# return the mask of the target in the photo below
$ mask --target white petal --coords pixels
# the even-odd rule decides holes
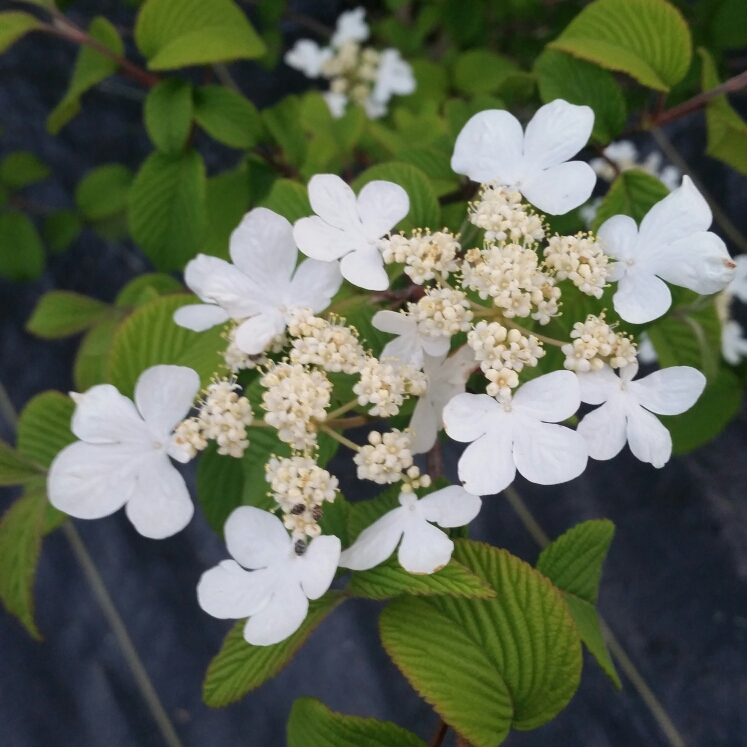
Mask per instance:
[[[428,521],[436,523],[443,527],[460,527],[469,524],[478,514],[482,505],[480,497],[467,492],[462,486],[452,485],[429,494],[419,501],[418,506],[422,514]]]
[[[411,67],[401,56],[398,49],[386,49],[381,52],[376,80],[370,99],[377,103],[386,104],[393,95],[408,95],[416,91],[417,83]]]
[[[549,168],[523,180],[519,186],[521,193],[542,212],[554,215],[562,215],[583,204],[590,198],[596,182],[596,175],[588,164],[578,161],[572,161]]]
[[[307,218],[301,218],[294,223],[293,235],[296,242],[301,251],[308,256],[317,260],[328,262],[336,260],[348,253],[357,249],[367,248],[368,244],[361,232],[347,232],[330,225],[318,216],[314,216]]]
[[[423,360],[423,350],[421,338],[416,334],[405,334],[397,337],[386,344],[381,353],[380,359],[385,362],[394,362],[400,365],[404,365],[411,364],[420,370]]]
[[[362,227],[358,211],[357,198],[350,186],[338,176],[331,174],[317,174],[311,178],[308,184],[308,194],[311,206],[314,212],[328,224],[343,231],[360,231]]]
[[[297,583],[288,583],[276,592],[272,599],[261,611],[249,618],[244,629],[244,637],[247,642],[256,646],[268,646],[281,642],[297,631],[303,622],[308,612],[308,599]]]
[[[113,385],[103,384],[93,387],[83,394],[76,396],[76,408],[71,421],[71,430],[80,439],[93,444],[134,443],[148,444],[151,440],[150,433],[132,401],[123,395]]]
[[[570,371],[554,371],[531,380],[520,387],[513,397],[513,406],[516,411],[530,417],[549,422],[559,422],[565,420],[575,414],[580,405],[580,388],[577,375]]]
[[[219,324],[225,323],[230,318],[227,312],[220,307],[214,304],[195,304],[181,307],[175,311],[173,316],[174,322],[180,326],[196,332],[201,332],[211,328]]]
[[[647,251],[689,236],[694,233],[706,231],[712,223],[712,215],[708,205],[689,177],[684,176],[682,185],[654,206],[641,221],[639,235],[640,245]]]
[[[246,214],[239,225],[232,233],[230,239],[230,255],[235,266],[267,292],[281,296],[290,283],[291,276],[295,267],[298,251],[293,237],[292,226],[284,217],[266,208],[258,207]]]
[[[476,394],[464,393],[453,397],[444,408],[443,413],[444,426],[449,437],[457,441],[467,442],[473,441],[483,435],[488,430],[491,418],[501,411],[501,406],[491,397],[485,394]],[[476,495],[483,495],[479,491]]]
[[[439,419],[433,404],[427,394],[419,399],[415,407],[409,426],[414,432],[411,441],[411,449],[413,453],[418,454],[427,452],[432,448],[436,441],[440,427]]]
[[[728,289],[729,292],[743,303],[747,303],[747,255],[744,254],[734,257],[733,261],[736,266],[735,271],[735,275]]]
[[[399,335],[415,335],[417,328],[417,322],[411,317],[405,314],[389,310],[381,310],[374,315],[371,322],[374,327],[379,330],[390,334]]]
[[[581,401],[588,404],[597,405],[605,402],[621,389],[621,382],[619,378],[611,367],[605,364],[601,370],[576,374],[580,385]]]
[[[721,335],[721,347],[722,355],[726,361],[732,365],[738,365],[747,354],[747,340],[743,336],[743,332],[742,328],[738,322],[734,320],[729,320],[722,326]]]
[[[732,260],[722,239],[712,232],[699,232],[667,245],[649,249],[650,257],[647,266],[658,276],[672,284],[688,288],[700,294],[707,295],[721,291],[731,282],[735,275],[736,265]]]
[[[459,477],[465,488],[470,494],[482,496],[496,494],[504,489],[514,481],[516,468],[512,452],[513,432],[509,419],[505,418],[504,422],[473,442],[463,453],[458,464]]]
[[[690,409],[696,402],[702,393],[706,385],[706,378],[701,372],[694,368],[686,366],[676,366],[657,371],[639,380],[631,382],[627,385],[629,390],[633,394],[640,405],[653,412],[662,415],[678,415]]]
[[[632,217],[625,215],[615,215],[603,223],[597,231],[597,236],[606,254],[618,260],[625,260],[635,256],[638,238],[638,228]],[[625,265],[620,265],[620,271]]]
[[[50,503],[56,508],[74,517],[84,519],[95,519],[110,515],[122,507],[131,497],[136,487],[136,478],[132,463],[143,458],[142,446],[128,444],[113,444],[99,445],[77,442],[64,448],[52,462],[47,480],[47,490]]]
[[[323,536],[318,537],[310,542],[304,555],[295,559],[295,564],[302,589],[309,599],[318,599],[326,592],[334,579],[341,553],[341,544],[338,536]]]
[[[193,369],[182,366],[170,365],[157,365],[146,370],[140,375],[135,388],[135,401],[142,417],[148,423],[152,432],[165,438],[170,435],[176,425],[187,415],[200,388],[200,377]]]
[[[257,355],[263,352],[277,335],[282,334],[285,328],[285,321],[282,315],[276,312],[260,314],[244,321],[236,329],[234,335],[234,341],[238,348],[249,355]]]
[[[389,512],[365,529],[361,533],[351,547],[341,553],[339,567],[355,570],[366,570],[374,567],[385,561],[394,551],[403,533],[406,519],[405,509],[398,507]]]
[[[308,259],[300,264],[294,274],[285,303],[287,307],[310,307],[315,314],[322,311],[330,304],[332,297],[338,292],[343,280],[338,262],[334,261],[330,262]]]
[[[388,232],[408,214],[410,207],[408,194],[400,185],[386,181],[377,180],[368,183],[361,190],[358,196],[358,211],[366,237],[371,240],[377,240]]]
[[[547,485],[565,482],[574,478],[581,474],[586,466],[588,454],[585,440],[579,433],[563,426],[547,423],[542,423],[529,418],[522,418],[515,426],[513,455],[517,470],[527,479],[538,484]]]
[[[427,335],[419,335],[418,334],[421,346],[428,355],[435,358],[444,356],[449,352],[451,344],[451,338],[442,336],[434,337]]]
[[[627,436],[629,445],[632,452],[639,460],[650,463],[657,468],[663,467],[670,458],[672,449],[672,440],[669,432],[654,415],[641,407],[630,407],[628,413]]]
[[[365,21],[365,8],[359,7],[341,13],[336,22],[335,32],[332,37],[331,42],[333,46],[338,47],[346,41],[355,41],[360,42],[368,39],[369,33],[369,28]]]
[[[417,574],[431,574],[444,567],[450,560],[454,546],[453,542],[443,531],[423,520],[411,520],[405,530],[398,554],[398,559],[401,566],[410,573]]]
[[[476,369],[478,364],[475,359],[475,351],[468,345],[463,345],[452,355],[444,360],[441,366],[442,377],[456,386],[465,385],[471,373]],[[426,373],[429,371],[428,366],[425,367]]]
[[[623,448],[627,439],[626,424],[627,420],[625,403],[623,397],[619,396],[611,399],[605,404],[585,416],[578,425],[577,430],[585,440],[587,445],[589,456],[597,460],[608,460],[617,455]]]
[[[242,619],[257,613],[267,605],[271,598],[273,591],[274,575],[266,570],[252,571],[243,570],[234,560],[225,560],[215,567],[203,573],[197,587],[198,603],[203,610],[214,617],[221,619]]]
[[[332,92],[333,91],[323,91],[322,96],[327,104],[333,118],[338,119],[343,118],[348,102],[348,98],[345,94]]]
[[[137,484],[134,492],[125,508],[126,514],[138,532],[144,536],[154,539],[162,539],[173,535],[182,530],[190,521],[194,512],[194,507],[184,480],[170,462],[166,454],[160,453],[149,457],[137,466]]]
[[[320,75],[322,63],[331,55],[331,50],[321,49],[315,41],[307,39],[301,39],[296,41],[295,46],[285,54],[284,60],[287,65],[304,73],[307,77],[316,78]]]
[[[388,289],[389,285],[389,279],[384,267],[382,255],[375,246],[369,246],[364,249],[355,251],[343,257],[340,264],[340,268],[344,278],[354,285],[367,290],[380,291]]]
[[[587,144],[593,128],[594,120],[594,111],[587,106],[576,106],[560,98],[540,107],[525,129],[523,154],[537,169],[546,169],[565,162],[574,156]]]
[[[229,516],[224,527],[227,548],[231,555],[245,568],[257,569],[266,567],[290,556],[292,542],[281,521],[273,513],[249,506],[241,506],[233,511]]]
[[[613,303],[615,310],[623,320],[635,324],[644,324],[662,316],[671,306],[671,292],[664,282],[654,275],[641,270],[635,269],[626,273],[618,283],[618,288],[613,297]]]
[[[523,143],[524,137],[521,125],[513,115],[503,110],[487,110],[476,114],[467,122],[457,137],[451,161],[451,169],[459,174],[466,174],[471,180],[481,183],[489,183],[494,180],[506,186],[518,182],[523,175]]]

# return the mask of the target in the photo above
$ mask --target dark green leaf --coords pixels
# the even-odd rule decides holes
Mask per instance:
[[[305,159],[307,150],[306,136],[301,123],[301,108],[300,99],[295,96],[287,96],[277,104],[262,111],[261,115],[262,121],[269,132],[282,151],[283,159],[293,167],[300,168]]]
[[[298,182],[287,179],[280,179],[275,182],[266,198],[262,200],[261,205],[283,216],[292,223],[299,219],[313,214],[308,198],[307,189]]]
[[[254,105],[240,94],[220,86],[211,85],[197,88],[194,93],[194,117],[198,124],[213,138],[231,147],[243,149],[252,147],[261,133],[262,126],[258,111]]]
[[[230,513],[241,504],[244,484],[244,471],[241,459],[219,454],[215,442],[211,442],[199,460],[197,474],[197,495],[207,520],[216,533],[222,536],[224,525]]]
[[[486,49],[475,49],[463,53],[457,57],[453,71],[454,84],[458,90],[470,96],[497,92],[509,74],[517,70],[516,65],[504,57]]]
[[[119,307],[139,306],[159,296],[185,291],[183,285],[172,276],[162,273],[146,273],[133,279],[122,288],[115,300],[115,305]]]
[[[9,153],[0,164],[0,182],[13,189],[22,187],[46,179],[50,173],[50,168],[33,153],[24,151]]]
[[[42,243],[35,226],[26,215],[18,212],[0,214],[0,277],[16,281],[27,281],[36,280],[44,270],[45,260]]]
[[[116,312],[107,316],[86,333],[76,354],[73,374],[76,390],[82,393],[92,386],[106,382],[106,366],[107,358],[115,337],[116,331],[121,321],[120,313]]]
[[[177,78],[171,78],[161,82],[150,90],[144,104],[144,119],[147,132],[154,145],[162,152],[169,154],[179,154],[183,151],[191,130],[193,114],[192,87],[190,83]]]
[[[98,167],[91,171],[78,183],[75,194],[76,202],[84,217],[91,221],[96,221],[115,216],[126,210],[128,194],[133,182],[132,172],[125,166],[114,163]]]
[[[0,441],[0,486],[6,486],[17,485],[32,481],[38,480],[44,473],[43,469],[32,460],[23,454],[14,449],[4,442]]]
[[[204,253],[220,257],[229,260],[229,241],[231,233],[235,230],[250,206],[251,193],[249,171],[244,163],[234,170],[207,179],[207,195],[208,229],[205,243],[200,251]]]
[[[640,170],[633,169],[620,174],[614,181],[598,210],[593,223],[594,230],[598,229],[604,221],[613,216],[619,214],[629,215],[639,223],[653,206],[669,194],[669,189],[655,177]]]
[[[63,252],[77,239],[82,229],[82,224],[76,212],[64,210],[53,212],[45,218],[42,229],[42,236],[49,250],[55,253]]]

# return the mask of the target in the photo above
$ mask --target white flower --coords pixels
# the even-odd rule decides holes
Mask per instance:
[[[320,48],[315,41],[307,39],[302,39],[297,41],[293,48],[285,54],[284,60],[287,65],[302,72],[308,77],[313,79],[320,76],[324,63],[333,56],[332,50],[328,48]]]
[[[612,216],[599,228],[598,237],[604,245],[604,252],[617,260],[608,279],[619,282],[613,299],[614,307],[622,319],[631,323],[642,324],[662,316],[671,306],[671,293],[665,282],[688,288],[700,294],[708,295],[724,289],[734,276],[735,264],[731,259],[724,243],[716,234],[706,231],[713,221],[709,206],[688,177],[684,177],[682,186],[655,205],[643,219],[639,229],[632,217],[621,215]]]
[[[232,512],[225,525],[224,532],[228,550],[235,560],[226,560],[203,574],[197,588],[199,605],[209,614],[220,619],[238,619],[249,618],[244,629],[244,637],[251,645],[264,646],[276,644],[290,636],[300,627],[308,611],[308,599],[319,599],[328,589],[334,577],[340,554],[340,540],[334,536],[320,536],[308,544],[294,543],[277,517],[270,513],[251,506],[242,506]]]
[[[522,133],[520,122],[509,112],[501,110],[487,110],[473,116],[458,135],[451,163],[453,170],[483,184],[497,183],[519,192],[541,211],[555,215],[564,214],[585,202],[590,196],[596,181],[596,176],[588,164],[578,161],[567,161],[586,145],[593,127],[594,117],[593,110],[586,106],[576,106],[559,99],[540,108]]]
[[[391,48],[383,51],[379,58],[379,64],[373,89],[370,98],[373,102],[383,105],[385,114],[385,106],[393,95],[408,95],[414,92],[416,88],[416,83],[411,66],[401,57],[399,50]]]
[[[644,331],[639,337],[638,346],[638,359],[641,363],[648,364],[652,364],[658,362],[658,355],[651,340],[649,335]]]
[[[598,371],[578,374],[583,402],[602,406],[585,416],[578,427],[578,431],[587,441],[589,454],[593,459],[609,460],[621,451],[627,440],[634,455],[640,460],[660,469],[671,457],[672,443],[670,433],[652,413],[663,415],[676,415],[684,412],[693,406],[703,391],[707,381],[702,373],[691,367],[679,366],[659,370],[637,381],[632,380],[639,369],[635,362],[620,370],[619,378],[608,365]]]
[[[344,94],[331,91],[322,92],[322,96],[326,102],[333,118],[338,119],[342,118],[344,116],[348,101],[348,97]]]
[[[413,464],[411,445],[411,434],[407,431],[400,431],[394,428],[392,431],[382,434],[377,431],[370,432],[368,436],[369,444],[363,446],[354,457],[354,462],[357,466],[357,475],[360,480],[367,479],[380,484],[394,483],[402,479],[402,473],[409,469]]]
[[[381,360],[396,359],[400,365],[411,364],[419,369],[422,365],[424,352],[435,357],[447,354],[450,347],[450,337],[421,334],[418,322],[415,318],[406,314],[387,310],[383,310],[376,313],[372,320],[372,325],[381,331],[397,335],[397,337],[386,344],[381,355]]]
[[[414,432],[412,439],[412,452],[417,454],[429,451],[435,443],[438,433],[443,427],[443,410],[447,403],[456,395],[464,392],[468,378],[477,365],[474,352],[468,345],[464,345],[451,356],[442,355],[437,357],[425,356],[422,364],[428,380],[427,390],[417,403],[409,426]]]
[[[230,249],[232,264],[218,258],[201,254],[187,264],[184,281],[205,303],[181,307],[174,313],[176,324],[197,331],[202,331],[231,319],[241,322],[233,336],[234,343],[247,354],[258,355],[285,329],[289,312],[298,307],[310,307],[314,313],[324,310],[342,283],[337,263],[306,260],[296,268],[298,250],[294,242],[291,227],[286,219],[265,208],[256,208],[245,215],[241,223],[231,236]]]
[[[388,289],[389,281],[377,242],[409,213],[409,199],[405,190],[397,184],[385,181],[373,181],[364,186],[357,198],[352,190],[340,177],[330,174],[314,175],[308,185],[309,200],[316,215],[296,221],[293,230],[293,235],[301,251],[317,260],[330,261],[341,258],[340,267],[343,276],[351,283],[365,289],[379,291]]]
[[[413,492],[401,493],[399,499],[400,505],[363,530],[353,545],[341,554],[339,566],[356,570],[368,570],[387,560],[399,544],[398,561],[404,569],[413,574],[431,574],[443,568],[450,560],[454,545],[446,534],[429,523],[433,522],[447,528],[467,525],[476,517],[480,510],[482,501],[459,486],[449,486],[426,496],[419,500]]]
[[[742,254],[734,258],[733,261],[736,266],[734,277],[725,290],[729,298],[735,297],[743,303],[747,303],[747,254]]]
[[[337,19],[335,32],[330,40],[333,47],[338,47],[347,41],[351,41],[362,42],[369,38],[369,28],[365,21],[365,8],[359,7],[352,10],[343,12]]]
[[[461,394],[453,398],[443,410],[443,419],[447,434],[454,440],[471,443],[460,458],[458,468],[459,476],[466,490],[476,495],[488,495],[500,492],[513,482],[517,469],[529,481],[545,485],[569,481],[582,473],[587,463],[587,449],[584,439],[574,431],[556,424],[572,416],[580,406],[580,390],[575,374],[568,371],[555,371],[532,380],[520,387],[510,400],[499,402],[485,394]]]
[[[171,536],[185,527],[193,515],[193,505],[183,478],[169,461],[169,455],[180,461],[188,461],[187,455],[173,443],[173,430],[189,411],[200,386],[199,376],[191,369],[179,366],[161,365],[148,368],[139,378],[135,390],[135,403],[109,384],[94,386],[82,395],[72,394],[77,406],[71,422],[71,430],[81,440],[68,446],[57,455],[50,468],[47,485],[50,504],[76,518],[95,519],[110,515],[124,506],[129,519],[142,535],[156,539]]]
[[[737,321],[729,319],[723,324],[721,332],[721,345],[722,355],[725,360],[732,365],[738,365],[743,358],[747,357],[747,340],[743,335],[743,329]]]

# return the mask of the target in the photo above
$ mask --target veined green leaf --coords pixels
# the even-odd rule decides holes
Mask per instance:
[[[97,221],[117,215],[126,209],[128,194],[133,181],[133,174],[125,165],[110,163],[98,167],[87,173],[85,177],[77,184],[75,195],[77,205],[84,217],[92,221]]]
[[[232,511],[241,505],[244,485],[244,470],[241,459],[219,454],[215,442],[211,442],[199,459],[197,474],[197,495],[208,523],[221,537],[225,522]]]
[[[306,187],[298,182],[287,179],[278,179],[273,185],[267,197],[262,201],[261,205],[283,216],[292,223],[299,219],[313,214],[309,201]]]
[[[58,339],[79,333],[89,328],[102,319],[108,312],[110,306],[100,301],[77,293],[66,291],[50,291],[41,298],[26,325],[26,330],[39,337],[47,339]]]
[[[14,449],[3,441],[0,441],[0,486],[4,486],[19,485],[31,481],[37,480],[44,475],[43,469],[31,459]]]
[[[470,96],[497,92],[508,76],[517,70],[517,66],[506,58],[487,49],[482,48],[470,50],[459,55],[456,59],[453,70],[454,84],[458,90]]]
[[[194,93],[194,116],[197,123],[212,137],[228,146],[240,149],[250,148],[255,144],[262,130],[262,126],[259,114],[254,104],[240,94],[220,86],[210,85],[197,88]]]
[[[229,242],[231,233],[236,229],[250,206],[251,193],[250,176],[246,165],[242,163],[236,169],[211,177],[207,181],[206,193],[208,220],[208,227],[205,243],[200,251],[229,261]]]
[[[290,95],[284,98],[274,106],[264,109],[261,113],[261,118],[264,125],[281,150],[283,159],[290,165],[296,168],[300,168],[306,158],[307,148],[306,136],[301,123],[301,105],[299,97]]]
[[[173,277],[164,273],[146,273],[136,277],[125,285],[118,294],[115,300],[115,306],[120,307],[139,306],[163,295],[184,292],[184,286]]]
[[[106,383],[106,365],[109,352],[113,343],[116,331],[123,318],[123,312],[116,308],[87,332],[82,341],[77,351],[74,365],[74,380],[77,391],[83,392],[98,384]]]
[[[160,152],[170,154],[180,154],[184,149],[191,130],[193,114],[192,85],[188,82],[177,78],[170,78],[161,82],[149,91],[144,106],[144,118],[146,129],[151,140]]]
[[[48,468],[57,454],[65,447],[76,440],[70,429],[70,423],[75,407],[72,399],[58,391],[51,390],[40,394],[31,399],[24,408],[19,419],[17,434],[17,449],[42,467]]]

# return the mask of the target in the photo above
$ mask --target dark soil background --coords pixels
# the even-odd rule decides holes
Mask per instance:
[[[745,747],[747,740],[747,424],[743,413],[715,442],[658,470],[637,461],[627,451],[612,462],[591,462],[583,477],[551,489],[518,482],[517,487],[552,538],[582,520],[608,516],[618,527],[605,569],[599,608],[690,747]],[[185,747],[279,747],[285,744],[284,725],[294,698],[313,695],[340,712],[389,719],[429,740],[438,719],[391,664],[379,643],[376,622],[378,606],[364,601],[350,601],[330,616],[280,676],[229,708],[211,711],[200,699],[202,676],[229,626],[199,610],[194,589],[200,574],[227,554],[198,511],[187,530],[160,543],[140,537],[122,515],[77,524]],[[46,642],[36,644],[15,620],[0,610],[0,745],[7,747],[160,747],[165,744],[138,690],[115,639],[62,533],[46,538],[36,585],[37,619]],[[141,125],[142,90],[120,77],[111,78],[84,98],[84,111],[53,139],[43,125],[66,85],[77,49],[62,40],[31,35],[0,59],[0,155],[19,149],[32,150],[53,167],[53,177],[27,192],[30,200],[54,208],[72,208],[75,184],[92,167],[114,161],[136,168],[151,148]],[[77,339],[46,343],[22,331],[38,298],[52,288],[72,290],[110,301],[126,282],[149,267],[132,244],[103,241],[86,230],[71,250],[51,258],[42,280],[32,284],[0,283],[0,379],[18,410],[39,391],[72,388],[71,371]],[[669,743],[628,680],[619,694],[588,656],[581,686],[568,708],[553,722],[531,733],[512,733],[504,744],[514,747],[664,747]],[[747,232],[747,180],[703,154],[705,141],[703,116],[697,114],[668,128],[670,138],[742,231]],[[482,512],[471,528],[473,537],[504,547],[534,563],[538,550],[502,496],[486,497]],[[238,64],[234,73],[243,90],[260,108],[305,85],[304,79],[281,64],[272,74],[254,64]],[[134,13],[116,0],[80,0],[69,14],[82,25],[101,13],[123,28],[132,28]],[[211,174],[231,166],[239,155],[207,140],[199,143]],[[296,5],[331,25],[339,9],[337,2]],[[346,488],[353,476],[346,454],[332,464]],[[447,473],[454,477],[458,451],[446,450]],[[0,512],[6,509],[16,494],[0,491]],[[0,437],[13,442],[12,428],[0,421]],[[290,40],[303,32],[291,23],[284,28]]]

